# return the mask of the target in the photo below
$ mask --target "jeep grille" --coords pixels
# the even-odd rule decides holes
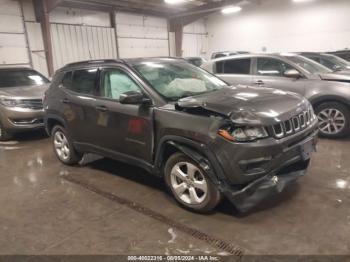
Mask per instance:
[[[273,126],[272,125],[273,136],[276,138],[280,139],[300,132],[304,130],[316,121],[316,116],[311,106],[308,110],[306,110],[299,114],[285,121],[279,123]]]

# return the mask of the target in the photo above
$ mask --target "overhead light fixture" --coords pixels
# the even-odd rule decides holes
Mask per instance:
[[[293,0],[293,2],[298,3],[307,2],[311,2],[315,0]]]
[[[164,0],[165,3],[172,5],[180,4],[186,2],[186,0]]]
[[[224,8],[220,11],[224,14],[230,14],[239,12],[243,9],[239,6],[228,6]]]

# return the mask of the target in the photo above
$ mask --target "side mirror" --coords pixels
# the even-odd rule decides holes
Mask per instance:
[[[298,71],[294,69],[290,69],[286,71],[285,70],[284,75],[285,77],[298,79],[302,77],[302,76],[299,71]]]
[[[130,91],[120,95],[119,100],[120,103],[123,104],[151,104],[151,100],[143,95],[142,93],[134,91]]]

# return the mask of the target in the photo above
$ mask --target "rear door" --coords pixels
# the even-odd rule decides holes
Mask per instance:
[[[216,62],[215,66],[216,68],[216,75],[228,83],[232,85],[252,85],[253,83],[253,79],[251,74],[252,64],[252,59],[250,58],[243,58],[239,59],[232,59],[221,61]]]
[[[152,162],[153,142],[153,107],[148,105],[128,105],[119,103],[119,98],[121,94],[131,91],[139,92],[147,95],[137,77],[126,67],[120,66],[101,69],[100,76],[99,98],[97,99],[94,117],[95,144],[102,149],[116,154],[130,156],[150,163]]]
[[[287,70],[295,69],[295,70],[299,71],[292,66],[285,62],[274,58],[264,57],[258,57],[254,62],[253,78],[254,86],[261,87],[280,89],[286,91],[294,92],[303,95],[305,94],[305,88],[307,81],[307,79],[303,77],[299,78],[300,79],[286,77],[284,74]]]
[[[64,93],[60,100],[60,104],[62,108],[64,117],[67,123],[69,131],[74,141],[82,143],[87,143],[91,141],[93,132],[93,123],[91,117],[95,109],[95,98],[97,82],[98,68],[88,68],[67,72],[64,76],[61,85],[61,87]]]

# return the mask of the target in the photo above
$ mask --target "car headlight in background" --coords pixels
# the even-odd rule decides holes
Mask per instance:
[[[230,141],[241,142],[249,142],[254,141],[260,139],[266,138],[269,136],[265,128],[263,127],[237,127],[233,128],[231,127],[227,127],[229,128],[224,128],[219,130],[218,133],[220,136]]]
[[[20,100],[12,99],[4,98],[0,98],[0,104],[1,104],[6,107],[15,107],[21,104],[21,101]]]

